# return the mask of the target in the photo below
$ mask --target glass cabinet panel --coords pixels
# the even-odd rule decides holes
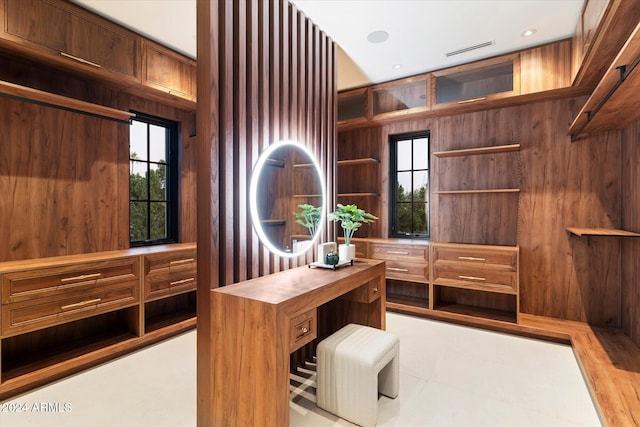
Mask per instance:
[[[357,92],[351,92],[338,95],[338,122],[341,122],[349,120],[364,118],[366,114],[366,93],[363,89]]]
[[[482,99],[492,95],[518,91],[514,77],[516,64],[513,58],[496,63],[491,63],[471,68],[465,66],[457,67],[451,71],[440,73],[434,73],[436,90],[435,103],[439,104],[469,100]]]
[[[402,84],[387,85],[372,90],[372,96],[373,116],[390,112],[398,111],[427,106],[427,84],[426,77],[422,79]]]

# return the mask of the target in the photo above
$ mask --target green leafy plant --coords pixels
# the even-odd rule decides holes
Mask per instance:
[[[377,217],[359,208],[355,204],[347,205],[337,204],[337,209],[333,212],[329,213],[328,217],[329,221],[340,222],[343,229],[344,236],[346,245],[349,245],[354,234],[364,223],[371,223],[378,219]]]
[[[316,207],[310,204],[301,204],[297,206],[302,210],[295,213],[297,223],[307,228],[311,236],[315,235],[317,228],[321,215],[322,207]]]

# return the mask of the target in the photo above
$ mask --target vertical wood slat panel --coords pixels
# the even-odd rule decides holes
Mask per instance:
[[[281,258],[268,252],[259,241],[246,212],[250,207],[248,203],[248,183],[259,154],[268,146],[282,139],[295,139],[308,146],[320,161],[330,197],[327,202],[330,210],[333,205],[333,186],[335,135],[335,58],[335,48],[333,42],[292,5],[283,0],[262,0],[242,3],[227,1],[222,3],[219,10],[220,30],[220,112],[221,224],[220,284],[228,284],[294,267],[313,259],[313,253],[291,259]],[[321,238],[325,241],[332,233],[326,226]]]

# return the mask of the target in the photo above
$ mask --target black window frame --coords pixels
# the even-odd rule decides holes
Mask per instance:
[[[178,203],[179,197],[178,191],[179,187],[179,165],[180,161],[179,152],[179,142],[178,123],[174,121],[138,112],[133,112],[137,115],[131,120],[147,124],[147,148],[149,154],[149,125],[153,125],[160,126],[168,130],[168,143],[166,146],[166,153],[165,162],[167,169],[167,183],[165,204],[166,208],[165,226],[167,234],[164,238],[154,239],[150,238],[151,228],[151,211],[150,207],[151,203],[157,203],[157,200],[151,200],[150,185],[150,181],[147,179],[147,199],[132,199],[129,192],[129,224],[131,228],[131,202],[147,202],[147,238],[143,240],[131,240],[131,232],[129,236],[130,247],[137,247],[176,243],[178,242],[178,215],[179,207]],[[157,162],[153,162],[146,158],[147,170],[149,170],[150,164],[158,164]],[[129,165],[133,159],[131,157],[131,147],[129,144]],[[131,168],[128,175],[131,176]],[[141,161],[139,158],[134,160]]]
[[[396,238],[419,239],[430,239],[431,229],[430,213],[431,201],[431,164],[430,160],[431,144],[431,134],[430,130],[422,130],[408,133],[389,135],[390,170],[389,173],[389,238]],[[402,141],[418,139],[427,138],[427,160],[428,190],[425,195],[426,199],[426,216],[427,228],[426,233],[418,233],[413,231],[413,224],[411,233],[402,232],[401,234],[397,229],[398,218],[397,205],[398,196],[397,191],[398,174],[397,165],[397,145],[398,141]],[[413,146],[412,144],[412,167],[411,172],[425,169],[413,169]],[[411,204],[416,203],[412,200]]]

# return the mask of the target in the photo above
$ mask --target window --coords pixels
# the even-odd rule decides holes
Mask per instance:
[[[430,233],[429,212],[429,131],[424,131],[415,133],[390,136],[391,169],[390,174],[390,237],[428,238]]]
[[[173,122],[137,113],[130,127],[130,179],[129,183],[130,197],[130,246],[138,246],[177,242],[177,184],[178,180],[177,125]]]

